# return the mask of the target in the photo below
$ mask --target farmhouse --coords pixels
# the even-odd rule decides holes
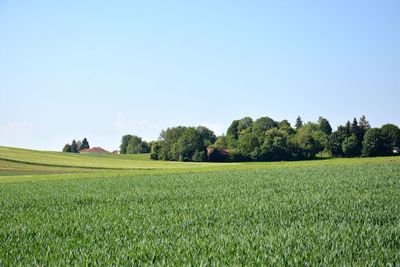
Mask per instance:
[[[109,153],[108,151],[100,147],[94,147],[92,148],[84,149],[80,150],[80,153]]]

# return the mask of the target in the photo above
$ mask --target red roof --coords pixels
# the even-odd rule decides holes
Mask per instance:
[[[94,148],[84,149],[80,150],[80,153],[107,153],[109,152],[104,149],[100,147],[92,147]]]

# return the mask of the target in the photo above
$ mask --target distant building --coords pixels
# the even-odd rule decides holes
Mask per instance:
[[[120,154],[120,150],[113,150],[113,152],[111,153],[116,154]]]
[[[94,147],[92,148],[84,149],[80,150],[80,153],[109,153],[108,151],[100,147]]]

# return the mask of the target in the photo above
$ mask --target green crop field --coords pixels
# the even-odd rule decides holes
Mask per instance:
[[[400,265],[400,157],[345,159],[332,159],[297,162],[219,164],[215,163],[185,163],[154,161],[148,160],[148,155],[80,155],[0,147],[0,266],[19,265],[196,265],[369,265]]]

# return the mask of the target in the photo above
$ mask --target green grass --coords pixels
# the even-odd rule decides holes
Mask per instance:
[[[136,154],[120,154],[102,153],[87,153],[84,155],[87,155],[93,157],[103,158],[118,159],[134,160],[145,161],[151,161],[150,157],[150,153]]]
[[[0,147],[0,160],[3,162],[0,167],[6,168],[8,163],[4,163],[4,161],[27,164],[34,165],[39,165],[41,169],[46,169],[46,167],[77,168],[82,168],[98,170],[100,169],[117,170],[153,169],[184,168],[192,168],[206,166],[216,166],[219,164],[213,163],[186,163],[159,161],[153,161],[148,159],[147,154],[141,155],[124,155],[102,154],[93,154],[95,153],[83,154],[66,153],[56,152],[47,152],[23,149],[4,147]]]
[[[296,162],[222,164],[205,164],[158,162],[135,156],[115,155],[75,155],[0,147],[0,198],[0,265],[160,265],[379,265],[400,265],[400,157],[357,159],[336,159]]]

